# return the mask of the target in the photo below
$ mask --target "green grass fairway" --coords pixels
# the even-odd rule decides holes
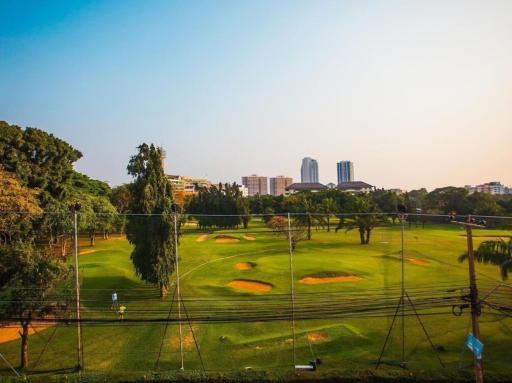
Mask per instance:
[[[284,313],[292,302],[286,296],[290,291],[289,257],[286,239],[269,234],[259,221],[253,219],[248,230],[219,231],[204,237],[188,224],[179,249],[182,295],[192,315],[225,299],[225,313],[232,316],[239,310],[251,310],[251,299],[260,302],[268,296],[268,308]],[[360,298],[372,303],[377,297],[389,299],[390,308],[398,303],[397,287],[400,283],[400,229],[398,225],[374,229],[370,246],[360,246],[357,232],[313,230],[313,240],[299,242],[293,258],[295,292],[297,297],[312,297],[313,303],[329,308],[329,296],[343,296]],[[84,318],[117,319],[117,313],[111,309],[111,292],[117,291],[120,302],[127,307],[125,319],[167,318],[173,287],[165,300],[159,299],[157,289],[140,281],[134,273],[130,258],[131,246],[124,238],[98,240],[94,248],[89,248],[86,237],[81,240],[80,272]],[[164,323],[135,324],[126,322],[85,324],[83,333],[85,369],[99,373],[179,370],[180,365],[178,326],[174,323],[166,328]],[[290,321],[247,323],[191,323],[207,370],[228,374],[246,370],[290,371],[292,362],[292,338]],[[296,362],[305,365],[314,355],[324,362],[316,373],[301,373],[313,376],[331,371],[368,370],[374,367],[392,319],[390,315],[374,317],[352,315],[335,319],[322,318],[296,321]],[[468,286],[468,263],[459,263],[457,257],[465,250],[466,240],[461,229],[451,225],[428,225],[424,228],[408,227],[405,234],[406,284],[412,299],[426,290]],[[471,372],[473,355],[463,345],[468,331],[469,311],[457,318],[447,306],[441,310],[424,310],[421,317],[449,372]],[[30,366],[38,362],[31,372],[56,372],[72,369],[76,362],[76,326],[63,324],[30,336]],[[482,317],[481,331],[485,349],[485,367],[487,373],[506,374],[512,370],[509,346],[512,339],[512,319],[486,312]],[[415,316],[407,316],[405,320],[407,367],[415,374],[426,375],[441,368]],[[384,357],[383,370],[401,370],[395,365],[400,359],[400,320],[391,335]],[[201,365],[187,321],[183,326],[185,370],[201,370]],[[482,296],[502,280],[495,266],[477,264],[477,272]],[[19,340],[0,344],[0,352],[15,365],[19,365]],[[255,291],[230,287],[230,281],[265,282],[272,290]],[[337,283],[301,283],[301,278],[354,277]],[[512,289],[500,289],[501,297],[512,303]],[[217,235],[230,235],[240,240],[219,243]],[[176,304],[169,317],[177,318]],[[11,374],[2,364],[2,375]],[[474,234],[493,233],[488,229]],[[486,238],[476,237],[476,245]],[[428,315],[441,311],[443,315]],[[158,369],[156,363],[161,348]]]

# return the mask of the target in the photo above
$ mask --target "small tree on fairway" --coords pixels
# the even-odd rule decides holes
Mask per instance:
[[[143,280],[159,287],[161,297],[165,296],[169,287],[170,275],[175,269],[174,223],[171,208],[172,202],[171,185],[165,176],[163,168],[163,163],[162,149],[152,145],[143,144],[138,147],[139,152],[131,158],[127,167],[128,173],[134,177],[134,181],[129,186],[132,199],[130,209],[132,213],[147,214],[156,214],[147,216],[129,216],[126,228],[127,238],[134,247],[131,256],[137,275]]]
[[[285,238],[291,242],[292,252],[297,247],[298,242],[307,238],[307,232],[306,227],[303,226],[301,221],[291,222],[289,228],[288,219],[282,216],[274,216],[267,222],[267,226],[272,230],[274,234]]]
[[[67,311],[68,301],[62,297],[69,296],[64,282],[70,273],[63,263],[49,254],[36,249],[29,245],[17,244],[0,248],[0,269],[2,274],[7,273],[9,278],[2,278],[1,309],[2,316],[19,322],[21,326],[21,356],[20,365],[23,370],[28,366],[28,353],[29,327],[34,320],[42,319],[49,315],[62,315]]]

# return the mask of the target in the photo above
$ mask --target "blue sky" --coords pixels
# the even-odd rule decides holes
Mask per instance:
[[[128,180],[125,168],[138,143],[153,142],[164,147],[168,154],[166,170],[170,173],[207,177],[214,181],[240,181],[240,176],[254,173],[270,176],[284,174],[298,179],[301,158],[308,155],[319,160],[321,182],[335,181],[337,160],[354,160],[356,178],[378,186],[412,188],[470,184],[499,180],[512,185],[510,138],[512,131],[512,1],[295,1],[0,1],[0,119],[22,126],[35,126],[62,137],[84,153],[84,158],[77,163],[77,170],[115,185]]]

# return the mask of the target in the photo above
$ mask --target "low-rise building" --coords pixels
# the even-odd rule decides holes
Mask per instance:
[[[375,187],[365,182],[361,181],[352,181],[350,182],[343,182],[338,184],[336,188],[339,190],[347,192],[358,193],[365,193],[370,192],[375,189]]]
[[[187,176],[173,175],[166,175],[166,177],[172,186],[172,193],[174,198],[178,203],[182,203],[187,196],[196,195],[198,191],[196,187],[208,187],[212,184],[206,179]]]
[[[494,181],[474,186],[468,185],[464,186],[468,191],[469,194],[472,194],[476,192],[480,193],[484,193],[494,195],[499,195],[512,194],[512,188],[506,186],[502,184],[498,181]]]
[[[326,186],[320,183],[294,183],[285,188],[287,189],[286,190],[285,195],[289,195],[294,194],[300,192],[308,191],[311,192],[318,192],[324,190],[328,189],[327,188]]]

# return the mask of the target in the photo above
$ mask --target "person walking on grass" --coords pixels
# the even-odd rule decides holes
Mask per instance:
[[[114,309],[118,307],[118,299],[117,292],[114,291],[112,294],[112,304],[111,308]]]
[[[125,306],[121,304],[118,311],[118,316],[120,321],[124,320],[124,316],[126,309],[126,307]]]

